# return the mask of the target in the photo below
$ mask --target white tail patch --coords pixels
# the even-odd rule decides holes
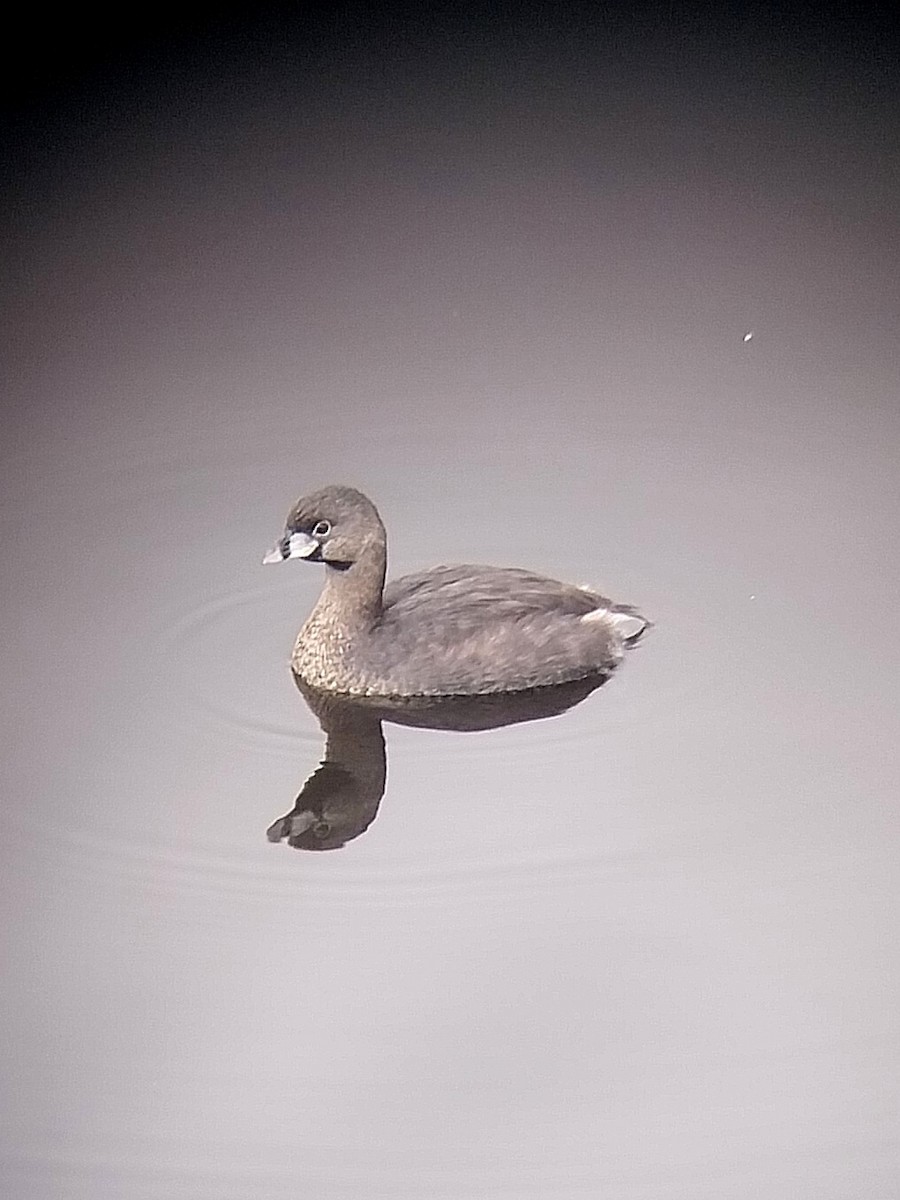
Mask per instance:
[[[586,623],[604,621],[613,627],[623,640],[628,640],[636,637],[643,632],[647,624],[645,619],[634,614],[606,608],[598,608],[583,616],[581,620]]]
[[[601,608],[593,610],[581,617],[582,622],[590,623],[608,619],[612,615],[608,609]]]

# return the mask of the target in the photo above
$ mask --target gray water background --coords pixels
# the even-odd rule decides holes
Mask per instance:
[[[574,45],[542,55],[539,44],[506,54],[446,52],[271,61],[264,69],[191,71],[69,111],[49,142],[31,141],[10,184],[4,272],[2,902],[4,915],[1,1188],[12,1199],[507,1198],[887,1200],[900,1189],[898,987],[898,298],[895,109],[862,75],[762,55],[729,75],[688,57]],[[389,784],[377,821],[344,851],[305,855],[264,839],[321,757],[321,733],[289,681],[289,646],[322,581],[308,564],[259,565],[297,494],[330,481],[362,487],[383,511],[394,574],[446,560],[530,566],[643,606],[658,627],[619,677],[566,716],[491,733],[455,734],[386,727]]]

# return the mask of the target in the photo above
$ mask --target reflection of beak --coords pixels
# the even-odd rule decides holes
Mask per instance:
[[[282,537],[270,551],[263,558],[263,564],[279,563],[287,559],[296,558],[310,558],[319,548],[319,542],[304,532],[293,532]]]
[[[332,835],[333,829],[332,821],[322,813],[317,813],[307,810],[285,815],[272,824],[267,831],[267,839],[274,843],[286,839],[292,848],[317,849],[339,849],[343,842],[326,846],[322,843]],[[311,833],[314,840],[311,844],[305,836]]]
[[[278,819],[267,831],[267,837],[269,841],[276,842],[283,839],[301,836],[319,819],[314,812],[306,810]]]

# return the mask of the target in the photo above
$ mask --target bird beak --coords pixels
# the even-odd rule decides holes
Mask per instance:
[[[319,542],[306,533],[297,531],[285,534],[263,558],[263,564],[279,563],[287,559],[300,558],[310,558],[319,548]]]

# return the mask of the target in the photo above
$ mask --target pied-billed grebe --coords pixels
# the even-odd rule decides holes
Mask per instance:
[[[525,570],[476,565],[441,566],[384,584],[386,568],[386,532],[375,506],[361,492],[348,487],[330,486],[299,499],[288,515],[284,535],[262,561],[273,564],[293,557],[326,564],[326,583],[318,602],[297,637],[291,666],[298,677],[314,688],[347,695],[375,697],[460,696],[519,691],[612,674],[626,649],[635,645],[650,623],[631,606],[615,604],[592,590],[556,581]]]

